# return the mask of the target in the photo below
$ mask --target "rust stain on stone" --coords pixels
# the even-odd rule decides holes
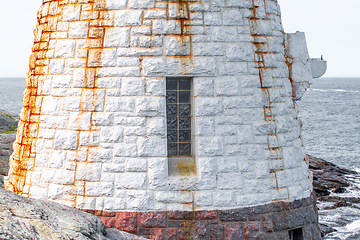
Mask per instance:
[[[180,175],[180,176],[184,177],[195,176],[196,174],[196,167],[193,160],[191,158],[190,162],[189,160],[182,160],[177,163],[177,167],[179,171]]]

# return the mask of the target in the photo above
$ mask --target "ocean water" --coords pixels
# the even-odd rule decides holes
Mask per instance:
[[[26,82],[25,78],[0,78],[0,109],[12,113],[16,114],[20,114],[22,106],[23,106],[23,101],[22,94],[26,86]]]
[[[351,169],[360,172],[360,78],[322,78],[314,80],[310,89],[306,92],[301,101],[297,102],[300,109],[299,115],[303,125],[302,136],[306,143],[306,147],[307,153],[313,156],[325,159],[341,167]],[[360,204],[354,204],[353,208],[343,207],[331,210],[324,210],[324,207],[332,204],[318,202],[319,212],[319,221],[337,230],[338,231],[327,235],[324,239],[333,240],[337,239],[346,240],[360,239]],[[22,105],[22,93],[25,88],[25,78],[0,78],[0,109],[17,114],[20,113]],[[349,176],[349,178],[354,184],[352,187],[348,188],[346,193],[336,195],[340,196],[360,197],[360,177]]]
[[[305,94],[302,100],[298,102],[300,109],[299,116],[303,123],[302,136],[306,143],[307,154],[327,160],[341,167],[360,172],[360,78],[321,78],[319,79],[314,79],[311,87]],[[343,207],[329,210],[325,210],[324,207],[333,205],[335,203],[329,203],[319,202],[319,222],[336,229],[337,231],[326,235],[323,239],[330,240],[351,240],[360,239],[360,204],[353,204],[353,207]],[[360,177],[348,176],[348,180],[352,182],[353,186],[349,187],[345,193],[332,195],[343,197],[360,197]]]
[[[348,169],[355,170],[360,169],[360,78],[321,78],[317,80],[314,78],[311,88],[306,92],[301,101],[297,102],[300,108],[300,118],[303,124],[303,129],[302,133],[305,140],[307,153],[313,156],[321,158]]]

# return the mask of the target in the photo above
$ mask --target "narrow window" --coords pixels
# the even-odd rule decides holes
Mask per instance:
[[[289,239],[292,240],[303,240],[303,233],[302,228],[297,228],[299,229],[294,229],[289,231]]]
[[[192,153],[192,144],[191,137],[192,139],[191,128],[191,78],[167,78],[166,83],[166,104],[167,126],[167,141],[168,157],[191,157]]]

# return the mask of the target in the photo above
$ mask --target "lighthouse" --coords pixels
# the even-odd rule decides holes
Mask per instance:
[[[38,12],[34,43],[30,57],[24,101],[13,154],[10,158],[9,176],[5,180],[5,188],[26,197],[57,202],[99,215],[107,226],[155,239],[245,239],[249,238],[270,239],[320,239],[314,196],[312,192],[312,177],[309,172],[296,102],[309,86],[315,70],[317,78],[324,73],[326,66],[323,60],[310,60],[304,33],[285,34],[281,22],[280,9],[277,0],[45,0]]]

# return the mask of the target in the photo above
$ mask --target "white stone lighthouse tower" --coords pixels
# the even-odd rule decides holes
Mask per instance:
[[[276,0],[44,0],[39,12],[22,113],[13,154],[10,160],[11,168],[6,183],[6,188],[24,196],[57,202],[92,212],[100,216],[106,225],[152,238],[177,239],[245,239],[249,238],[274,239],[319,239],[311,178],[300,133],[301,125],[294,102],[307,87],[312,75],[305,39],[302,33],[286,35],[282,27],[279,7]]]

